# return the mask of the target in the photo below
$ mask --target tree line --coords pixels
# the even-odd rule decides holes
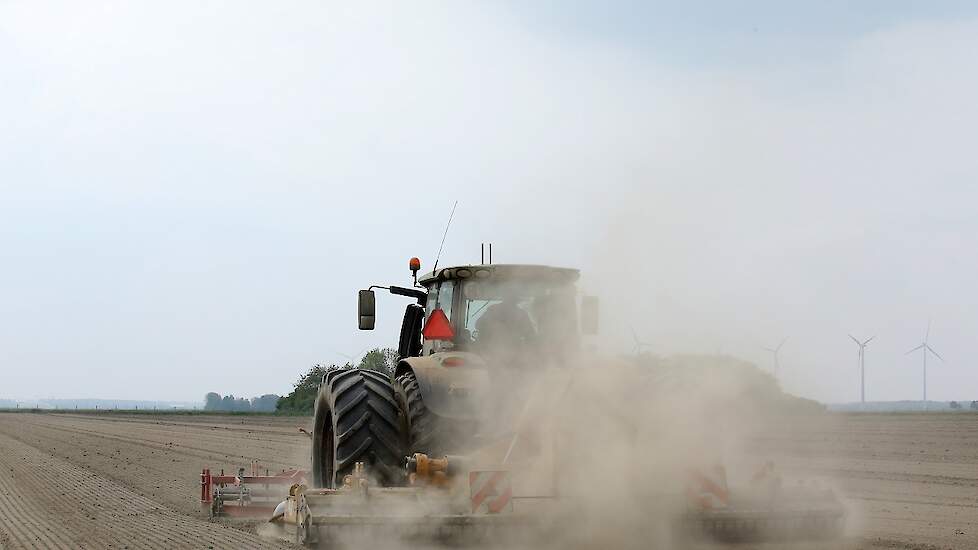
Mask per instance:
[[[280,397],[275,394],[267,394],[249,399],[243,398],[237,398],[232,394],[222,396],[214,392],[210,392],[205,395],[204,411],[211,411],[242,412],[274,412]]]
[[[329,363],[318,363],[313,365],[299,377],[292,392],[283,397],[273,394],[267,394],[249,399],[212,392],[205,394],[204,411],[241,412],[278,412],[284,414],[309,414],[313,412],[320,382],[325,374],[333,370],[357,368],[387,373],[392,373],[398,359],[396,350],[389,348],[376,348],[369,351],[355,364],[348,362],[343,364]]]

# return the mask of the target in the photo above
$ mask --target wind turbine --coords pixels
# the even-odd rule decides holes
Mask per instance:
[[[928,321],[927,328],[923,342],[916,347],[908,351],[905,355],[908,355],[918,350],[923,350],[922,356],[923,362],[923,398],[925,409],[927,406],[927,356],[929,351],[931,353],[936,357],[943,362],[943,358],[932,348],[928,344],[929,335],[931,323]]]
[[[765,350],[773,354],[774,364],[774,369],[773,373],[776,380],[778,377],[778,371],[780,366],[779,361],[779,353],[782,347],[788,339],[786,336],[776,347],[772,348],[764,347]]]
[[[651,347],[651,344],[650,344],[639,339],[639,338],[633,327],[629,326],[633,337],[634,342],[633,353],[635,355],[640,355],[643,349]]]
[[[875,335],[866,340],[861,342],[849,333],[849,336],[856,344],[859,348],[858,354],[861,378],[861,403],[865,404],[865,349],[867,344],[875,338]]]

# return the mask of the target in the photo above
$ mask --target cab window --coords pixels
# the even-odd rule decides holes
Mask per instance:
[[[452,311],[454,284],[451,282],[444,282],[439,284],[437,291],[429,294],[427,309],[427,316],[430,317],[431,313],[436,309],[442,309],[449,320],[452,320]]]
[[[455,285],[453,281],[447,281],[433,285],[428,293],[425,309],[425,320],[429,319],[434,310],[441,308],[450,322],[453,322],[452,315]],[[425,355],[439,351],[445,348],[445,343],[437,340],[425,340],[423,348]]]

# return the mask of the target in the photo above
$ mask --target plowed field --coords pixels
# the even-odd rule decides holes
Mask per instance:
[[[252,417],[75,415],[22,413],[0,415],[0,548],[275,548],[288,547],[258,538],[250,527],[209,521],[199,507],[199,472],[203,465],[247,465],[256,458],[271,469],[294,468],[306,457],[306,438],[295,429],[306,420],[263,418],[256,423]]]
[[[200,468],[247,466],[253,458],[273,470],[307,466],[309,440],[296,430],[309,419],[262,417],[92,414],[0,414],[0,548],[285,548],[290,546],[258,538],[252,525],[233,525],[208,519],[198,506]],[[833,478],[852,506],[853,537],[840,544],[798,546],[804,548],[971,550],[978,548],[978,414],[833,415],[832,421],[759,439],[753,449],[759,458],[775,457],[783,469],[813,472]]]

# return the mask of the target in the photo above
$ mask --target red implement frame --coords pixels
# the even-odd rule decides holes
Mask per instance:
[[[289,486],[305,483],[307,472],[300,470],[289,470],[274,474],[259,475],[258,463],[253,462],[251,475],[244,475],[244,468],[239,469],[238,475],[227,475],[223,471],[218,475],[212,474],[210,468],[204,468],[201,473],[201,508],[209,510],[212,516],[255,518],[270,518],[278,504],[288,496]]]

